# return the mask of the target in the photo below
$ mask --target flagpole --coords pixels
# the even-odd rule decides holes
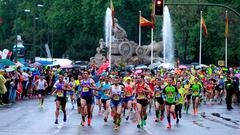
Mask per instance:
[[[112,22],[110,26],[109,25],[110,29],[109,34],[110,32],[109,36],[110,34],[109,41],[109,68],[111,71],[111,49],[112,35]]]
[[[229,32],[225,30],[225,67],[227,67],[227,43],[228,43],[228,37],[227,36],[228,33],[226,33],[226,32]],[[228,11],[226,10],[226,19],[227,19],[228,15],[227,13]],[[225,27],[228,27],[228,26],[225,26]],[[225,22],[228,23],[228,22]],[[225,24],[228,25],[228,24]],[[227,21],[228,21],[228,20]]]
[[[141,23],[140,25],[141,19],[141,11],[139,11],[139,46],[141,46]]]
[[[200,14],[201,19],[199,20],[201,20],[200,25],[200,40],[199,53],[199,64],[201,67],[201,58],[202,44],[202,10],[201,12],[201,16]]]
[[[153,64],[153,26],[151,29],[151,64]]]

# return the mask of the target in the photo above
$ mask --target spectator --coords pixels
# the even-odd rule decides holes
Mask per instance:
[[[22,94],[22,98],[27,98],[28,94],[27,96],[28,91],[26,90],[28,90],[27,87],[27,83],[29,80],[29,74],[25,72],[27,71],[23,70],[22,77],[23,77],[22,86],[22,90],[23,90]]]
[[[3,75],[0,74],[0,104],[3,104],[2,99],[3,101],[3,96],[7,91],[7,90],[5,86],[6,80]]]
[[[7,91],[3,96],[3,103],[4,103],[8,104],[9,102],[9,97],[8,99],[9,95],[10,85],[11,80],[10,73],[8,73],[8,72],[4,74],[4,76],[6,80],[5,86],[6,86]]]

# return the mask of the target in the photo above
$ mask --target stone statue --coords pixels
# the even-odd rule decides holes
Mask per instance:
[[[131,65],[146,64],[150,64],[151,62],[151,45],[146,45],[140,46],[136,43],[133,41],[129,41],[127,38],[127,34],[125,30],[118,24],[118,21],[115,17],[115,26],[113,30],[113,38],[111,44],[111,63],[114,64],[120,64]],[[99,39],[99,47],[96,48],[97,53],[94,57],[90,58],[90,63],[93,64],[93,63],[99,66],[105,62],[106,58],[101,54],[101,50],[106,47],[106,44],[103,39]],[[156,62],[163,62],[163,58],[159,57],[163,50],[163,43],[161,42],[155,42],[154,40],[153,45],[153,57],[154,55],[153,61]]]
[[[115,18],[114,17],[115,24],[115,28],[114,26],[113,32],[115,40],[126,41],[127,40],[128,42],[127,35],[127,34],[125,30],[118,24],[118,20]]]

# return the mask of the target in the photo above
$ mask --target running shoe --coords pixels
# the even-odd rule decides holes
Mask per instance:
[[[177,119],[176,124],[179,124],[179,119]]]
[[[104,121],[105,122],[107,122],[107,118],[105,116]]]
[[[58,119],[56,119],[55,122],[55,124],[58,124]]]
[[[163,121],[163,116],[160,116],[160,121]]]
[[[86,124],[85,121],[82,121],[81,124],[83,126],[87,125]]]
[[[127,122],[129,120],[129,116],[127,116],[126,118]]]
[[[67,120],[67,118],[65,114],[63,120],[65,123]]]
[[[118,125],[115,125],[114,129],[117,130],[118,129]]]
[[[167,128],[170,129],[171,128],[171,124],[168,124]]]

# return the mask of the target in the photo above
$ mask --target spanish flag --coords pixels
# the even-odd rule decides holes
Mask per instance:
[[[226,19],[225,32],[225,38],[229,37],[228,36],[229,27],[228,16],[226,14]]]
[[[203,16],[202,18],[202,22],[201,20],[202,27],[204,31],[205,36],[208,37],[208,32]]]
[[[140,22],[139,22],[141,27],[144,27],[149,26],[153,27],[153,23],[150,21],[146,19],[142,16],[140,18]]]
[[[111,6],[112,15],[112,19],[113,29],[115,27],[115,23],[114,19],[115,11],[113,3],[113,1],[111,0],[110,5],[111,3],[110,7]]]

